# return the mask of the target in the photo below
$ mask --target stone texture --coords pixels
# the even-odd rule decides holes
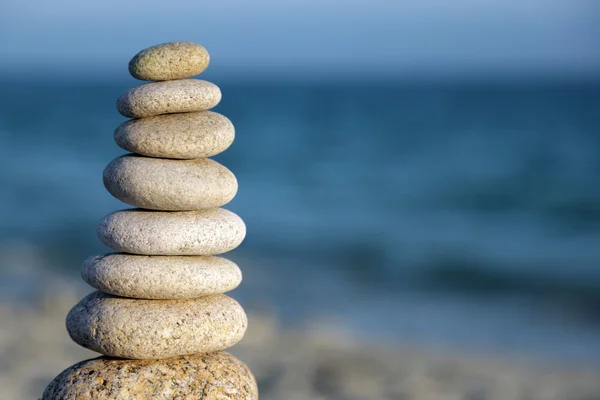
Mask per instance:
[[[206,256],[147,256],[124,254],[109,254],[90,257],[84,261],[82,268],[82,278],[93,287],[104,292],[119,296],[144,299],[178,299],[193,298],[226,292],[234,289],[241,283],[242,274],[238,266],[231,261],[220,257]]]
[[[246,232],[246,228],[241,218],[231,211],[220,208],[200,211],[164,212],[133,209],[118,211],[108,215],[99,222],[97,233],[101,241],[108,246],[118,251],[135,254],[150,255],[205,255],[220,254],[236,248],[244,239]]]
[[[189,159],[209,157],[216,155],[226,150],[234,140],[235,130],[233,125],[229,119],[217,113],[209,111],[162,115],[140,119],[129,120],[118,126],[114,134],[115,141],[123,149],[135,153],[153,157],[184,159]]]
[[[83,361],[66,369],[53,380],[43,393],[42,400],[146,400],[153,399],[206,400],[258,400],[258,391],[256,382],[248,367],[234,357],[224,352],[194,355],[161,360],[127,360],[104,357]]]
[[[143,50],[133,57],[129,63],[129,71],[133,77],[142,80],[162,81],[189,78],[199,74],[206,70],[209,64],[210,59],[209,54],[205,48],[198,44],[190,42],[171,42],[153,46]]]
[[[206,81],[193,79],[147,83],[130,89],[121,95],[117,101],[117,109],[122,115],[132,118],[141,118],[164,114],[194,112],[208,110],[216,106],[221,101],[221,93],[219,88],[212,83]]]
[[[116,198],[128,204],[145,209],[176,211],[200,210],[220,207],[231,201],[237,192],[238,184],[236,179],[232,172],[218,162],[208,159],[178,160],[153,158],[135,155],[124,155],[112,161],[104,170],[103,179],[106,189]]]
[[[133,359],[158,359],[223,350],[236,344],[243,336],[247,326],[247,319],[243,309],[236,301],[227,296],[220,294],[202,297],[197,299],[169,300],[147,300],[118,297],[101,292],[93,292],[75,305],[67,315],[66,324],[70,337],[81,346],[108,356]]]

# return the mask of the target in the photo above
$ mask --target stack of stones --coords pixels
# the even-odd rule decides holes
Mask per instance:
[[[208,158],[226,150],[234,140],[234,127],[226,117],[208,110],[220,103],[220,88],[209,82],[190,78],[204,71],[209,64],[209,55],[201,45],[185,42],[174,42],[151,47],[137,54],[128,65],[134,78],[153,81],[128,90],[118,99],[117,108],[121,114],[132,119],[117,127],[114,138],[119,146],[133,153],[116,158],[106,167],[103,177],[107,190],[118,199],[137,208],[118,211],[106,216],[98,225],[98,235],[101,241],[118,252],[89,258],[83,263],[82,276],[85,281],[98,290],[81,300],[68,314],[66,323],[69,334],[75,342],[105,356],[76,364],[58,375],[44,392],[43,399],[236,399],[253,400],[258,398],[255,380],[246,366],[232,356],[222,351],[236,344],[245,333],[248,319],[237,301],[223,294],[239,285],[242,278],[239,267],[227,259],[214,256],[236,248],[245,237],[245,225],[237,215],[220,207],[231,201],[237,191],[237,179],[227,168]]]

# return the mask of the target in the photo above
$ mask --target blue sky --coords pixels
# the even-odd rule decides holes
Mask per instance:
[[[548,73],[575,75],[600,71],[600,0],[594,0],[354,0],[343,1],[313,0],[264,1],[240,0],[203,1],[199,0],[146,1],[108,0],[94,2],[81,0],[1,0],[0,8],[0,71],[43,71],[71,74],[86,71],[119,71],[135,52],[150,45],[173,40],[190,40],[206,45],[212,56],[212,68],[231,74],[272,76],[281,75],[399,75],[432,71],[464,74],[509,73],[525,74]]]

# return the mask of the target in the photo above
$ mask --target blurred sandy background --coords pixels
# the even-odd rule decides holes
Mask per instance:
[[[237,128],[235,144],[217,159],[237,174],[241,191],[228,207],[243,217],[249,227],[247,241],[230,255],[243,268],[244,284],[232,293],[250,312],[251,327],[247,338],[232,350],[256,372],[263,399],[469,399],[600,399],[600,91],[600,7],[595,0],[500,1],[377,1],[197,2],[107,1],[94,5],[68,0],[56,2],[4,0],[0,5],[0,399],[36,398],[50,380],[64,368],[92,354],[70,342],[64,328],[64,315],[89,290],[78,277],[83,258],[109,251],[95,238],[95,225],[102,216],[123,206],[102,188],[101,173],[108,161],[124,152],[113,143],[112,132],[123,119],[114,108],[117,95],[138,83],[127,75],[127,61],[140,49],[163,41],[188,40],[206,45],[213,60],[204,78],[221,86],[224,100],[215,110],[229,117]]]

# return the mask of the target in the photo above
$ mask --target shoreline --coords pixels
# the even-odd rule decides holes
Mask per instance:
[[[556,359],[551,362],[523,355],[426,346],[405,341],[398,343],[362,338],[339,326],[330,317],[319,318],[293,330],[283,325],[273,311],[260,311],[250,306],[248,332],[243,341],[232,349],[231,353],[249,365],[258,379],[262,400],[306,400],[310,399],[341,400],[411,399],[417,398],[464,399],[478,398],[494,400],[526,399],[555,400],[594,398],[600,393],[600,366]],[[67,367],[84,359],[93,358],[99,355],[79,347],[69,339],[64,327],[64,319],[67,312],[89,289],[83,284],[74,286],[73,281],[56,277],[47,281],[46,291],[37,299],[24,304],[0,300],[0,318],[4,323],[0,335],[0,384],[3,389],[0,400],[19,398],[38,398],[51,379]]]

